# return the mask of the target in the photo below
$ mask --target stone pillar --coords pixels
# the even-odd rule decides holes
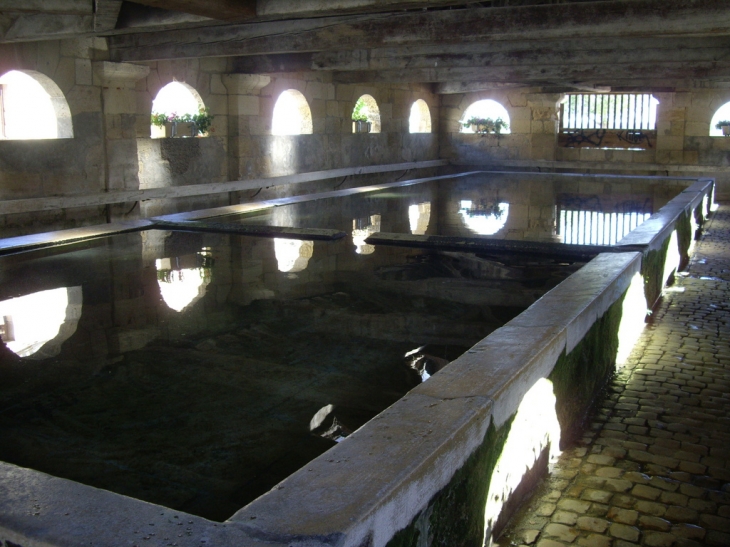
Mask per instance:
[[[271,80],[270,76],[260,75],[238,74],[228,74],[222,76],[222,81],[228,92],[228,127],[229,145],[228,149],[229,165],[229,180],[238,180],[250,178],[258,173],[256,166],[258,159],[263,156],[257,148],[256,141],[252,136],[260,134],[260,128],[266,123],[262,116],[260,92]]]
[[[139,111],[137,97],[136,82],[148,76],[150,67],[126,63],[116,63],[103,61],[94,63],[94,75],[102,89],[103,126],[105,149],[105,191],[112,191],[139,189],[137,142],[137,136],[149,135],[149,116]],[[109,207],[107,217],[108,221],[135,218],[139,215],[139,208],[129,211],[133,204],[117,204]]]
[[[551,93],[535,93],[527,95],[527,102],[532,112],[531,121],[531,149],[530,160],[546,160],[553,161],[556,157],[557,137],[559,129],[559,102],[562,95]]]

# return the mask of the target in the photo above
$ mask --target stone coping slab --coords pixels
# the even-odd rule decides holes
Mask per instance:
[[[124,233],[144,230],[152,227],[153,223],[146,219],[136,221],[122,222],[76,228],[0,239],[0,255],[8,254],[39,249],[78,242],[91,239]]]
[[[714,181],[706,179],[698,181],[678,195],[647,220],[628,234],[617,243],[617,247],[632,246],[645,246],[647,251],[658,250],[675,229],[676,223],[682,214],[688,214],[701,204],[706,196],[712,197]]]
[[[412,392],[428,394],[433,397],[447,397],[457,393],[463,396],[482,396],[494,401],[493,418],[497,428],[516,412],[522,397],[536,381],[549,375],[562,352],[570,352],[585,335],[598,318],[627,290],[635,274],[641,270],[641,253],[602,254],[546,294],[520,315],[489,335],[425,383],[416,387]]]
[[[296,184],[342,177],[391,172],[405,170],[442,167],[449,163],[445,160],[430,160],[426,161],[366,166],[336,169],[257,179],[249,179],[224,182],[107,192],[72,196],[63,196],[6,200],[0,200],[0,214],[14,214],[79,207],[88,207],[155,199],[168,199],[225,193],[252,189],[267,188],[288,184]]]

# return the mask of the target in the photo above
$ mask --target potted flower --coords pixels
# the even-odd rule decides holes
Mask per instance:
[[[730,136],[730,121],[728,120],[720,120],[722,121],[718,121],[715,127],[718,129],[722,130],[723,135],[726,136]]]
[[[352,114],[353,129],[353,133],[370,133],[372,125],[367,116],[367,108],[363,100],[359,99],[356,104]]]
[[[211,126],[214,116],[211,115],[207,109],[201,108],[198,113],[194,115],[189,113],[183,115],[159,113],[152,113],[151,118],[151,124],[164,130],[164,134],[159,135],[166,138],[177,137],[192,137],[204,135],[208,132]]]
[[[206,135],[209,131],[211,127],[214,116],[210,115],[208,108],[200,108],[199,113],[192,116],[192,120],[196,127],[198,136]]]
[[[473,116],[461,124],[467,128],[471,127],[474,132],[483,136],[489,133],[500,135],[503,129],[508,129],[508,125],[501,117],[494,120],[490,118],[482,118]]]
[[[173,136],[173,124],[172,120],[170,116],[164,113],[157,113],[153,112],[151,116],[151,125],[161,128],[164,133],[160,135],[166,137],[164,138],[169,138]]]

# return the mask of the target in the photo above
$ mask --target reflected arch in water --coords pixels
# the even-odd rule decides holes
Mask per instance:
[[[422,203],[410,205],[408,210],[410,229],[411,233],[415,235],[425,235],[429,225],[431,212],[431,202],[422,202]]]
[[[500,231],[506,224],[509,214],[509,203],[502,202],[487,204],[483,202],[476,203],[470,200],[461,200],[459,212],[466,227],[471,231],[479,235],[493,235]]]
[[[60,352],[61,344],[73,335],[76,330],[82,309],[82,290],[80,286],[42,291],[0,302],[0,316],[2,320],[0,334],[6,346],[18,356],[38,360],[54,356]]]
[[[432,133],[432,127],[430,111],[426,102],[422,99],[418,99],[413,104],[411,108],[409,120],[409,133]]]
[[[485,534],[484,545],[492,545],[492,535],[495,531],[499,533],[504,524],[504,519],[499,519],[502,509],[521,482],[525,474],[539,463],[547,451],[548,461],[555,461],[560,454],[559,446],[561,433],[556,411],[556,398],[553,392],[552,382],[545,378],[540,378],[524,396],[512,422],[509,434],[491,477],[485,510]]]
[[[314,241],[277,238],[274,238],[274,249],[279,271],[285,273],[294,273],[303,271],[307,268],[309,260],[313,255]]]
[[[272,128],[272,135],[290,135],[313,134],[313,129],[312,114],[308,103],[304,95],[299,91],[295,89],[290,89],[282,92],[279,96],[273,109]]]
[[[375,247],[364,242],[371,235],[381,231],[381,215],[377,214],[365,218],[357,219],[353,219],[353,224],[352,239],[357,254],[367,255],[374,253]]]
[[[2,111],[0,133],[0,139],[14,139],[19,140],[73,138],[72,119],[70,109],[61,89],[47,76],[37,71],[23,70],[12,70],[0,76],[0,87],[2,87],[2,100],[0,104]]]
[[[212,272],[212,258],[208,249],[204,249],[200,252],[195,254],[172,258],[164,258],[156,260],[157,277],[161,295],[167,306],[177,312],[181,312],[192,305],[205,295],[207,286],[211,282]]]

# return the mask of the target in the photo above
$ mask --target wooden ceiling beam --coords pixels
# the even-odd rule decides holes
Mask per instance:
[[[193,14],[224,21],[239,21],[256,18],[256,0],[133,0],[137,3],[148,6]]]
[[[393,13],[202,27],[197,29],[123,35],[110,37],[110,56],[113,61],[143,61],[165,59],[364,49],[426,45],[581,38],[593,43],[598,40],[613,37],[730,35],[730,3],[725,0],[633,0],[545,5],[498,9],[479,8]]]
[[[566,40],[532,43],[527,47],[522,43],[475,44],[445,46],[439,53],[403,54],[396,48],[347,51],[336,51],[235,57],[232,61],[233,72],[254,74],[307,71],[398,70],[411,69],[549,65],[567,63],[625,64],[632,62],[644,63],[678,61],[706,62],[724,59],[730,50],[730,37],[706,39],[690,38],[652,40],[648,38],[605,40],[582,47],[580,41]]]
[[[563,84],[574,82],[588,83],[609,82],[615,79],[637,79],[672,80],[670,79],[726,80],[730,75],[730,59],[719,62],[673,62],[651,63],[601,64],[563,64],[553,65],[417,69],[378,71],[335,72],[333,78],[335,82],[346,84],[361,83],[424,82],[449,82],[488,81],[510,83],[519,82],[527,84],[531,82],[559,82]]]

